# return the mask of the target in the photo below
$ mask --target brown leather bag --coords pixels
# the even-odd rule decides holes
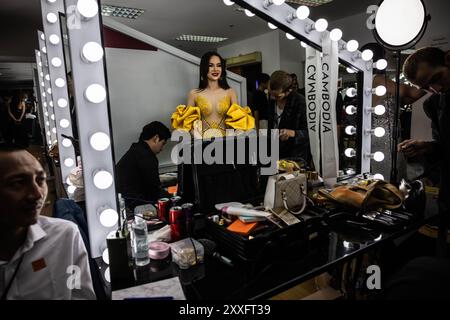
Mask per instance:
[[[402,193],[394,185],[382,180],[375,180],[366,186],[362,185],[345,185],[336,187],[330,192],[324,189],[321,189],[317,192],[319,193],[318,202],[336,204],[357,209],[394,209],[398,208],[402,205],[404,198]]]

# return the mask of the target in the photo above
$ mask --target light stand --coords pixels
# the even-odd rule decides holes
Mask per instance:
[[[395,80],[396,84],[395,93],[396,97],[395,101],[393,137],[391,165],[391,175],[390,180],[394,183],[398,183],[397,156],[397,146],[399,139],[400,132],[399,127],[400,105],[401,101],[400,94],[401,51],[412,47],[421,39],[426,29],[430,16],[426,14],[425,6],[422,0],[384,0],[380,2],[375,19],[375,27],[373,31],[376,41],[387,49],[395,52],[396,62],[396,73]],[[402,11],[402,14],[397,14]]]

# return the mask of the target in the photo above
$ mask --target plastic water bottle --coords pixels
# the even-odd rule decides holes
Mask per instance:
[[[133,240],[133,250],[135,262],[137,266],[142,266],[146,265],[150,262],[148,245],[147,236],[147,226],[146,221],[138,217],[136,217],[132,224]]]

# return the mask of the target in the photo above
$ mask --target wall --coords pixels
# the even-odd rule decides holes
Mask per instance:
[[[278,31],[279,36],[280,50],[280,67],[281,69],[290,73],[295,73],[297,76],[299,87],[300,88],[304,87],[304,70],[305,52],[305,48],[301,47],[300,41],[296,40],[291,40],[287,39],[285,33],[281,31]]]
[[[105,25],[116,30],[156,47],[158,51],[106,48],[106,63],[114,145],[115,160],[118,161],[128,149],[132,143],[137,141],[143,126],[152,121],[160,121],[171,128],[170,119],[178,104],[187,104],[187,93],[198,85],[200,59],[184,52],[117,22],[104,19]],[[247,104],[245,79],[230,72],[227,76],[228,83],[238,94],[240,104]],[[158,156],[162,173],[165,167],[173,170],[173,164],[170,159],[171,147],[175,144],[169,142],[162,153]]]
[[[216,50],[225,58],[229,58],[258,51],[262,52],[262,72],[270,75],[273,72],[280,69],[280,60],[279,39],[277,31],[273,31],[264,34],[228,45],[220,47]]]

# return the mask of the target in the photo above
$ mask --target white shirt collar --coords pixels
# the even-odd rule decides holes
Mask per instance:
[[[47,235],[47,233],[43,230],[38,221],[36,224],[32,225],[28,228],[27,235],[27,236],[24,243],[14,255],[10,262],[12,262],[20,258],[21,255],[30,250],[33,248],[35,242],[39,241]]]

